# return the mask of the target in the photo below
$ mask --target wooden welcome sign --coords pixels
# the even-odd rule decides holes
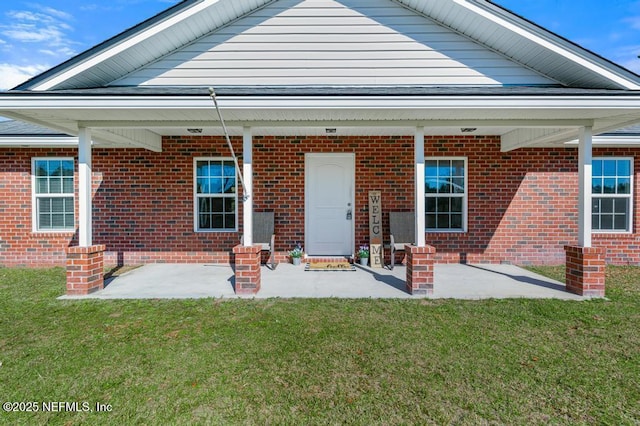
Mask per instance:
[[[369,217],[370,239],[370,265],[374,268],[383,268],[383,245],[382,222],[381,191],[369,191]]]

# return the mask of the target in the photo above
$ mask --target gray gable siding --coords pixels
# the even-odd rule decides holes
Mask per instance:
[[[338,2],[333,0],[281,0],[256,11],[117,81],[113,85],[135,86],[270,85],[365,85],[374,86],[397,85],[468,86],[553,85],[558,83],[507,58],[390,0],[351,0]]]

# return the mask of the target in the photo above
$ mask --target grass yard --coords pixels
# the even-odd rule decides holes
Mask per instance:
[[[550,300],[431,301],[427,300],[244,300],[56,301],[64,291],[64,269],[41,270],[0,269],[0,402],[23,402],[39,409],[37,413],[0,412],[0,424],[116,424],[493,424],[588,424],[635,425],[640,424],[640,268],[607,268],[608,301],[573,302]],[[81,412],[67,412],[64,404],[43,406],[42,402],[76,402]],[[110,411],[96,412],[96,402],[110,407]],[[542,272],[553,275],[559,271],[546,267]]]

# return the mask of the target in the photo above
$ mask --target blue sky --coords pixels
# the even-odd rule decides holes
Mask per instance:
[[[56,65],[179,2],[179,0],[112,0],[106,1],[74,0],[1,0],[0,5],[0,90],[10,88],[32,76]],[[637,57],[640,53],[640,0],[494,0],[499,4],[595,52],[636,72],[640,72],[640,61]]]

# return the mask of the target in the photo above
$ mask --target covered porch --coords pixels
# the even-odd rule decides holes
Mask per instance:
[[[390,93],[353,89],[348,91],[296,89],[271,90],[227,88],[219,91],[219,101],[238,154],[245,185],[236,192],[243,198],[237,207],[237,222],[233,231],[223,234],[227,240],[219,248],[229,254],[242,233],[245,242],[233,248],[236,293],[252,294],[265,292],[261,279],[269,279],[260,266],[260,249],[253,245],[252,226],[254,212],[272,209],[277,202],[272,189],[265,185],[265,173],[277,173],[278,169],[298,161],[300,166],[287,176],[268,176],[276,182],[296,180],[300,210],[295,234],[308,238],[305,221],[308,215],[305,161],[302,157],[308,154],[344,153],[364,160],[352,169],[360,180],[363,173],[356,167],[367,165],[384,185],[386,174],[371,167],[388,167],[377,159],[369,160],[364,155],[371,138],[386,137],[376,151],[385,158],[396,144],[406,161],[400,178],[409,188],[402,188],[405,205],[401,209],[415,212],[415,240],[403,281],[421,295],[436,294],[438,284],[432,272],[437,253],[430,245],[425,218],[425,151],[431,156],[472,156],[490,149],[484,138],[495,138],[498,150],[493,155],[505,165],[531,160],[523,154],[545,149],[578,148],[570,169],[579,172],[577,197],[567,200],[578,213],[570,218],[577,232],[556,241],[566,245],[568,290],[583,296],[604,296],[604,250],[592,246],[590,203],[593,148],[593,134],[635,123],[638,119],[637,97],[627,93],[607,91],[538,88],[510,89],[507,97],[503,89],[476,88],[462,94],[435,88],[424,88],[411,92]],[[39,122],[78,136],[77,211],[78,247],[68,248],[68,294],[90,293],[102,288],[101,268],[105,261],[105,251],[111,250],[99,235],[94,239],[95,193],[93,164],[96,150],[115,152],[144,148],[155,155],[145,157],[150,166],[164,166],[170,179],[185,155],[192,164],[194,157],[191,137],[207,142],[224,135],[210,98],[202,88],[177,89],[167,92],[150,89],[121,89],[113,99],[93,89],[76,90],[59,97],[53,96],[45,108],[37,94],[15,94],[14,117]],[[358,224],[351,224],[346,240],[353,251],[363,240],[366,217],[361,202],[353,212]],[[487,196],[477,179],[474,203],[495,204],[501,186],[509,177],[491,181],[494,194]],[[355,193],[380,189],[367,182],[352,178]],[[280,155],[285,140],[299,158],[285,162]],[[465,225],[449,235],[449,242],[473,234]],[[476,158],[474,163],[476,179],[489,172],[481,169],[484,159]],[[476,234],[487,234],[482,214],[477,214]],[[179,234],[183,239],[204,234],[194,227]],[[265,153],[273,160],[271,164],[254,160]],[[552,160],[545,165],[550,174],[558,173]],[[454,138],[444,152],[440,138]],[[289,249],[294,240],[290,238],[276,250]],[[341,213],[350,212],[354,205],[351,197]],[[191,187],[191,178],[181,180],[184,189]],[[283,198],[292,193],[290,188],[282,187]],[[158,160],[166,149],[169,153],[164,163]],[[187,212],[185,223],[192,221],[195,214]],[[55,108],[56,119],[43,117],[53,114],[52,104]],[[484,249],[485,243],[469,245]],[[291,230],[293,223],[280,222]],[[460,261],[467,250],[459,250]],[[199,136],[181,137],[192,132]],[[324,141],[319,153],[318,141]],[[178,151],[183,144],[188,151]],[[506,206],[498,214],[505,215]]]
[[[282,264],[274,271],[261,267],[261,291],[251,295],[240,295],[235,292],[235,275],[233,266],[214,264],[149,264],[107,280],[104,289],[87,295],[62,296],[63,299],[167,299],[212,298],[228,299],[239,298],[372,298],[399,299],[459,299],[550,298],[568,300],[584,300],[584,297],[567,292],[564,284],[513,265],[479,264],[435,264],[433,294],[411,295],[405,288],[406,266],[396,266],[393,270],[367,267],[357,265],[355,271],[334,272],[320,271],[305,271],[305,267],[288,264]]]

